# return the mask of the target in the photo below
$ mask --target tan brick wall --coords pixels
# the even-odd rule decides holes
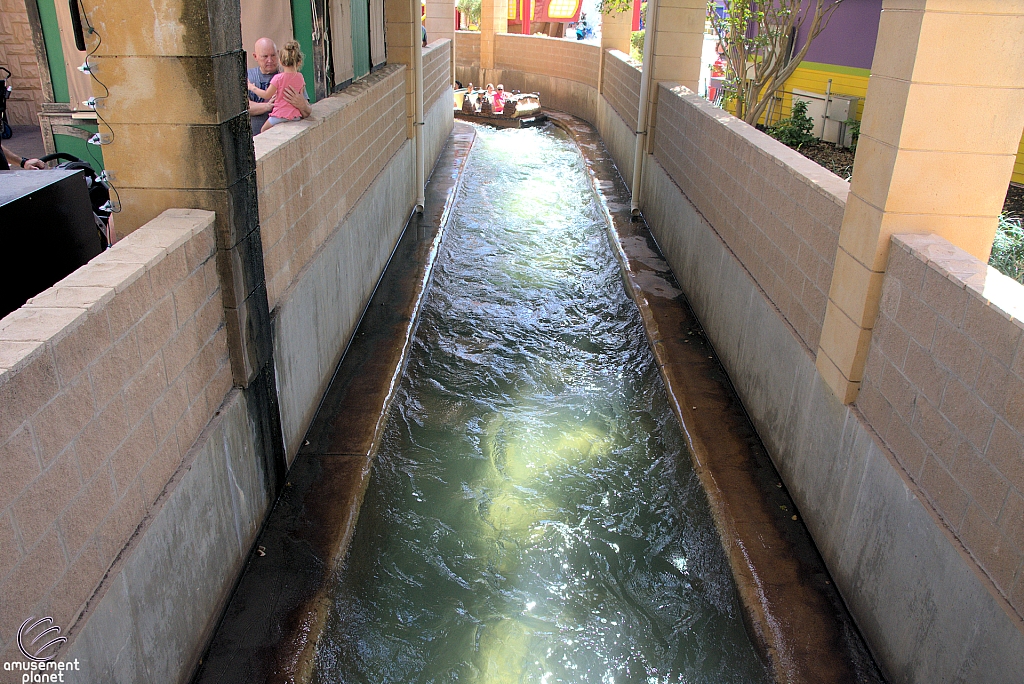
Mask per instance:
[[[9,119],[12,125],[38,125],[37,115],[44,99],[30,26],[24,0],[0,0],[0,66],[6,66],[12,73],[11,84],[15,88],[7,105]]]
[[[513,34],[498,34],[496,42],[495,68],[548,76],[574,81],[596,88],[599,68],[600,48],[597,46],[541,36],[525,36]]]
[[[661,83],[658,102],[654,149],[658,161],[711,225],[791,325],[810,354],[817,352],[849,184],[796,152],[677,85]]]
[[[301,122],[281,124],[255,138],[259,210],[269,304],[272,310],[290,286],[406,139],[405,66],[391,64],[339,93],[314,104],[312,117]]]
[[[0,653],[11,653],[14,631],[30,616],[51,615],[65,631],[70,629],[118,555],[135,532],[231,388],[223,308],[214,255],[214,213],[196,210],[169,210],[0,321],[0,535]]]
[[[424,112],[429,111],[431,107],[451,86],[451,64],[450,60],[451,40],[439,40],[429,45],[423,52],[422,60],[423,64],[423,86]]]
[[[475,31],[456,31],[456,66],[462,66],[479,67],[480,63],[480,33]]]
[[[936,235],[899,235],[893,237],[876,325],[873,333],[863,384],[856,404],[912,480],[918,484],[933,507],[1020,616],[1024,617],[1024,341],[1024,288]]]
[[[607,50],[605,56],[602,93],[612,107],[627,124],[636,132],[637,126],[641,72],[639,66],[631,62],[627,55],[617,50]]]

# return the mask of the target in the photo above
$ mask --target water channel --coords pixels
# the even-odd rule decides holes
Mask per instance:
[[[726,559],[632,301],[628,297],[607,241],[605,223],[577,147],[556,128],[479,131],[399,392],[395,400],[347,558],[332,590],[333,606],[317,649],[314,682],[539,682],[770,682],[748,638]]]

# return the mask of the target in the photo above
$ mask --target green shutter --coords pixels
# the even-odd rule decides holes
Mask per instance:
[[[311,103],[316,101],[316,94],[313,57],[314,53],[312,34],[313,21],[312,6],[310,0],[292,0],[292,20],[294,37],[299,43],[304,56],[301,72],[306,83],[306,89]]]
[[[55,102],[70,103],[70,98],[67,77],[65,70],[64,57],[54,0],[38,0],[37,4],[42,26],[45,47],[49,64],[49,68]]]
[[[369,73],[370,69],[369,4],[369,0],[351,0],[351,30],[354,71],[354,77],[359,78]]]

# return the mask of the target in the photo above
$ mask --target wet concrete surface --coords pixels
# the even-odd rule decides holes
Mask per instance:
[[[315,647],[330,605],[326,592],[351,540],[388,408],[402,374],[417,319],[466,160],[475,137],[472,127],[458,122],[426,186],[424,213],[410,220],[367,307],[286,479],[283,491],[271,513],[193,680],[198,683],[303,682],[310,676]]]
[[[883,681],[727,376],[644,222],[630,221],[629,193],[595,130],[583,121],[551,112],[553,122],[570,132],[580,148],[610,223],[609,239],[623,268],[625,285],[640,309],[647,335],[709,501],[733,571],[749,631],[779,682],[879,682]],[[424,216],[412,218],[368,307],[288,475],[287,481],[193,682],[304,682],[311,673],[316,642],[327,614],[329,581],[341,564],[353,532],[390,401],[401,378],[418,311],[474,134],[471,127],[459,122],[428,183]]]
[[[592,179],[608,217],[612,247],[621,264],[627,290],[638,305],[650,343],[675,412],[680,421],[697,472],[703,484],[736,581],[749,631],[779,683],[884,682],[825,566],[752,425],[730,381],[643,219],[631,221],[629,193],[596,131],[585,122],[563,114],[549,113],[551,120],[571,134],[582,151]]]

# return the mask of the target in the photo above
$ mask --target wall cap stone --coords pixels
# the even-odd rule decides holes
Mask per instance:
[[[1024,286],[939,236],[932,234],[894,234],[891,238],[893,245],[913,255],[961,289],[966,289],[970,295],[984,302],[1008,321],[1024,330]]]
[[[253,138],[256,159],[258,163],[285,147],[291,141],[301,137],[307,132],[320,126],[324,120],[344,109],[363,96],[373,87],[393,75],[401,72],[407,68],[404,64],[388,64],[338,93],[334,94],[311,105],[312,115],[306,119],[279,124]],[[443,41],[437,41],[435,48],[443,45]],[[424,54],[430,52],[429,48]]]
[[[46,348],[55,345],[86,321],[87,317],[100,311],[120,292],[137,280],[172,251],[182,246],[188,240],[213,224],[215,216],[214,212],[195,209],[168,209],[51,287],[32,298],[23,306],[0,319],[0,383],[26,365]]]

